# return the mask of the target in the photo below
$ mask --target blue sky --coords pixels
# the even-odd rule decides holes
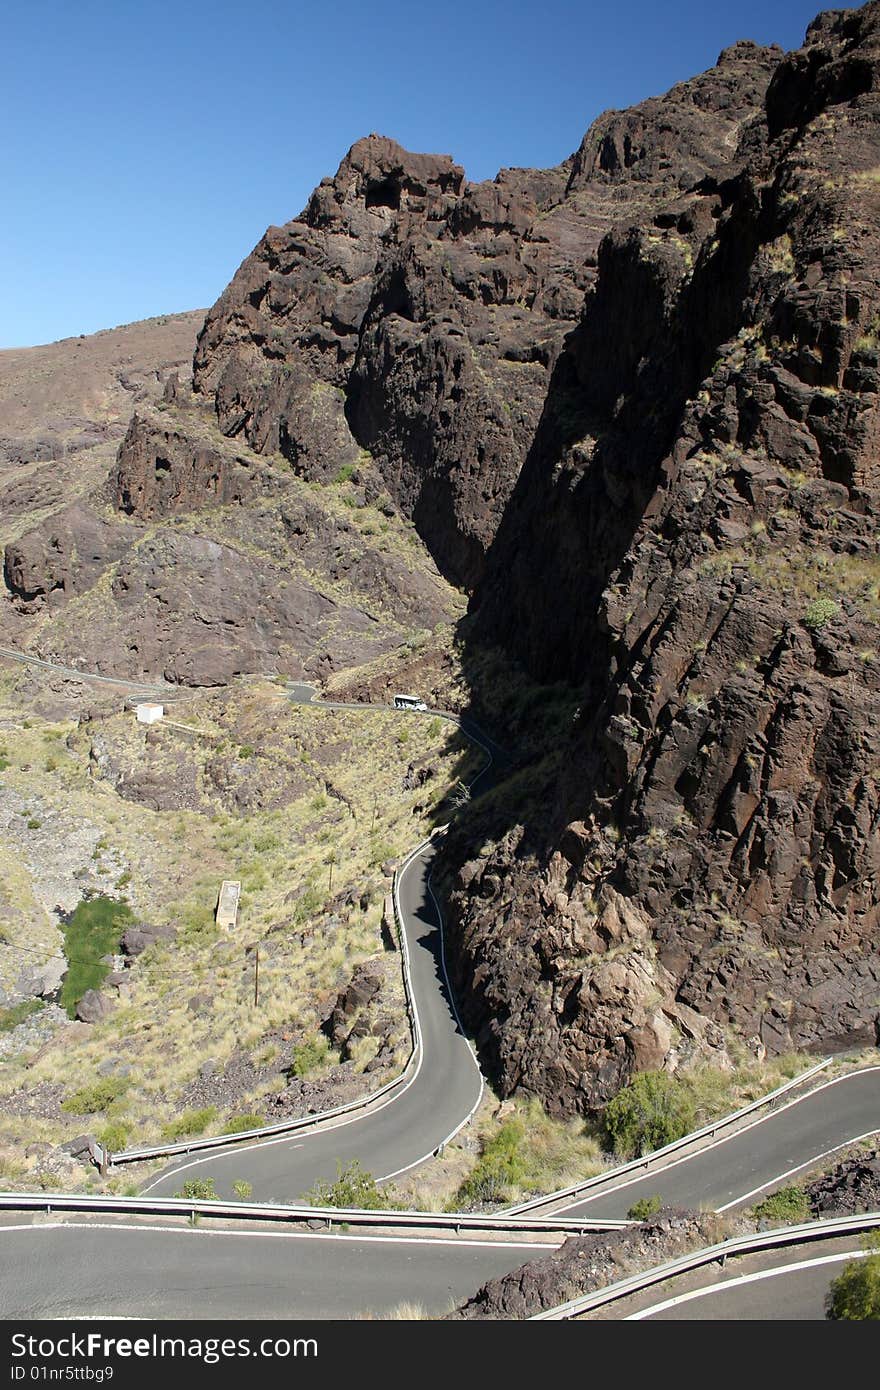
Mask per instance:
[[[311,0],[12,0],[5,10],[2,39],[0,178],[5,205],[0,225],[0,348],[31,344],[212,303],[267,226],[296,216],[321,176],[332,174],[354,139],[377,130],[413,149],[451,153],[473,179],[491,178],[502,165],[552,165],[569,155],[597,113],[651,96],[712,64],[721,48],[741,37],[798,47],[819,0],[738,0],[720,7],[703,0],[540,0],[452,0],[428,5],[400,0]]]

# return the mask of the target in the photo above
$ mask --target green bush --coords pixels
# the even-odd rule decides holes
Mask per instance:
[[[199,1200],[219,1200],[215,1188],[215,1181],[211,1178],[206,1179],[195,1179],[187,1180],[183,1185],[182,1189],[175,1193],[175,1197]]]
[[[227,1135],[241,1133],[262,1127],[265,1123],[264,1117],[257,1114],[244,1114],[232,1118],[224,1128],[223,1133]]]
[[[337,1180],[332,1184],[320,1179],[306,1195],[307,1201],[313,1205],[376,1210],[385,1209],[388,1205],[387,1197],[377,1186],[373,1175],[363,1169],[356,1159],[344,1167],[337,1162]]]
[[[879,1252],[869,1254],[847,1264],[839,1277],[831,1283],[826,1303],[826,1315],[831,1320],[880,1320],[880,1239],[875,1233],[864,1241],[865,1249]]]
[[[61,1108],[64,1112],[80,1115],[86,1115],[104,1111],[125,1092],[129,1084],[127,1078],[107,1077],[98,1080],[92,1085],[75,1091],[61,1103]]]
[[[304,1077],[319,1067],[326,1061],[329,1051],[329,1042],[323,1034],[295,1046],[292,1053],[292,1062],[289,1070],[297,1077]]]
[[[0,1008],[0,1032],[7,1032],[11,1031],[26,1019],[42,1009],[46,1002],[42,999],[26,999],[14,1005],[4,1008]]]
[[[760,1220],[780,1221],[786,1224],[796,1224],[810,1219],[811,1214],[806,1194],[803,1188],[796,1186],[787,1186],[771,1194],[754,1207],[754,1216]]]
[[[161,1131],[162,1137],[173,1141],[182,1138],[202,1134],[209,1124],[215,1120],[217,1115],[217,1109],[213,1106],[184,1112],[173,1120],[163,1125]]]
[[[620,1157],[627,1159],[643,1155],[674,1141],[688,1133],[693,1126],[694,1114],[693,1100],[680,1083],[663,1071],[647,1071],[638,1075],[609,1102],[601,1119],[607,1142]]]
[[[65,927],[64,952],[69,964],[60,993],[60,1003],[71,1018],[75,1016],[76,1004],[89,989],[99,989],[108,972],[108,967],[102,963],[101,957],[117,951],[124,929],[133,919],[130,908],[125,904],[103,896],[81,901]]]
[[[124,1149],[128,1143],[131,1133],[131,1125],[121,1121],[113,1121],[101,1129],[97,1134],[98,1141],[111,1153]]]
[[[255,757],[255,750],[253,746],[249,745],[242,745],[239,749],[238,756],[240,759],[245,760]]]
[[[627,1211],[627,1218],[637,1221],[645,1221],[658,1212],[663,1204],[660,1195],[654,1194],[637,1200]]]
[[[341,484],[350,481],[355,471],[355,466],[349,462],[340,466],[333,478],[334,484]]]
[[[503,1201],[507,1199],[508,1191],[526,1177],[527,1166],[521,1151],[525,1135],[525,1125],[518,1116],[504,1122],[495,1135],[485,1141],[480,1159],[472,1171],[460,1186],[456,1194],[456,1201],[464,1205]]]
[[[238,1198],[242,1201],[248,1200],[252,1195],[253,1191],[253,1187],[251,1183],[245,1180],[238,1180],[233,1183],[233,1190]]]
[[[808,607],[803,620],[806,626],[813,630],[818,630],[835,617],[839,610],[839,605],[828,597],[820,597],[813,600]]]

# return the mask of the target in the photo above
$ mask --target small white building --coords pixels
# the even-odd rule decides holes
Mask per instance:
[[[141,703],[135,706],[136,717],[138,722],[144,724],[152,724],[161,720],[164,716],[164,705],[156,703]]]
[[[221,885],[215,915],[216,924],[232,931],[237,925],[241,886],[240,881],[228,881],[224,880]]]

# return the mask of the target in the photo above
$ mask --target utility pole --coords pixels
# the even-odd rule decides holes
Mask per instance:
[[[257,1008],[259,1001],[259,963],[260,959],[259,944],[255,943],[245,948],[245,954],[254,953],[255,974],[254,977],[254,993],[253,1006]]]

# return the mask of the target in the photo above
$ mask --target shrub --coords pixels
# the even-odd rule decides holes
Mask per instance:
[[[608,1143],[620,1157],[630,1158],[646,1154],[685,1135],[693,1126],[694,1109],[693,1100],[680,1084],[663,1071],[647,1071],[638,1075],[609,1102],[602,1117],[603,1127]]]
[[[760,1220],[779,1221],[788,1224],[795,1224],[808,1220],[811,1214],[806,1194],[803,1188],[794,1185],[782,1188],[771,1194],[754,1207],[754,1216]]]
[[[129,1124],[119,1121],[113,1121],[101,1129],[97,1135],[99,1142],[112,1153],[125,1148],[130,1137],[131,1129]]]
[[[233,1191],[240,1200],[245,1201],[250,1198],[253,1192],[253,1187],[251,1183],[245,1180],[238,1180],[233,1183]]]
[[[334,484],[341,484],[350,481],[355,471],[355,466],[349,462],[340,466],[333,478]]]
[[[662,1200],[658,1193],[636,1200],[627,1212],[627,1218],[638,1221],[645,1221],[658,1212],[662,1205]]]
[[[184,1112],[173,1120],[163,1125],[161,1131],[162,1137],[171,1140],[201,1134],[210,1123],[216,1118],[217,1112],[215,1107],[205,1107]]]
[[[373,1175],[362,1168],[358,1160],[354,1160],[343,1168],[342,1163],[337,1163],[337,1180],[332,1184],[320,1179],[306,1195],[308,1202],[313,1205],[378,1210],[388,1207],[386,1195],[378,1189]]]
[[[251,745],[242,745],[239,749],[238,756],[240,759],[245,760],[255,757],[255,748]]]
[[[813,600],[808,607],[803,620],[806,626],[812,630],[819,630],[837,615],[840,606],[832,599],[825,597],[820,597]]]
[[[831,1283],[826,1303],[826,1315],[831,1320],[880,1320],[880,1243],[876,1234],[865,1240],[865,1249],[879,1252],[869,1254],[847,1264],[839,1277]]]
[[[182,1189],[174,1194],[176,1198],[186,1198],[198,1200],[219,1200],[215,1188],[215,1181],[209,1178],[204,1179],[195,1179],[187,1180],[183,1185]]]
[[[75,1091],[61,1103],[61,1108],[64,1112],[80,1115],[86,1115],[104,1111],[125,1092],[129,1084],[126,1078],[112,1077],[98,1079],[93,1085]]]
[[[4,1008],[0,1008],[0,1032],[7,1032],[11,1031],[26,1019],[42,1009],[46,1003],[43,999],[26,999],[14,1005]]]
[[[232,1118],[224,1128],[223,1133],[227,1135],[241,1133],[262,1127],[265,1123],[264,1117],[257,1114],[243,1114]]]
[[[495,1135],[484,1142],[482,1154],[476,1166],[460,1186],[455,1199],[465,1205],[506,1200],[510,1188],[515,1186],[526,1176],[526,1165],[521,1151],[525,1134],[525,1125],[519,1117],[514,1117],[503,1124]]]
[[[293,1050],[290,1070],[296,1077],[304,1077],[322,1065],[327,1059],[329,1051],[329,1042],[322,1034],[295,1046]]]

